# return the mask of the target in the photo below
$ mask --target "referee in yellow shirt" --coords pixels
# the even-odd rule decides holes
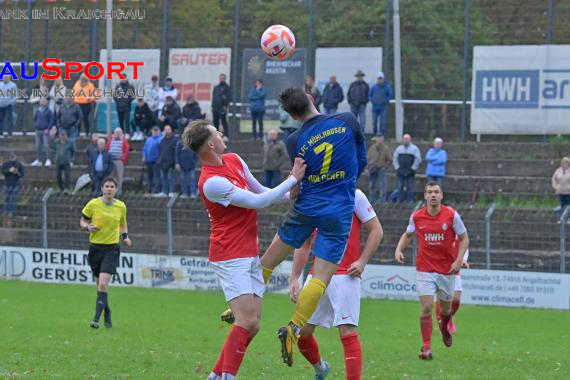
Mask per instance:
[[[112,328],[111,313],[108,303],[108,290],[109,284],[119,265],[120,247],[120,239],[128,246],[133,245],[128,236],[128,228],[126,218],[126,205],[121,201],[115,198],[118,188],[118,183],[113,177],[107,177],[102,184],[102,196],[89,201],[82,211],[82,217],[79,223],[82,229],[89,231],[89,240],[90,244],[88,257],[88,261],[97,284],[97,296],[95,316],[89,325],[95,329],[99,328],[99,319],[104,309],[105,328]]]

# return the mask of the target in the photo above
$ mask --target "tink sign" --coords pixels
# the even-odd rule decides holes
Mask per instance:
[[[511,109],[535,109],[539,108],[548,109],[570,108],[570,69],[546,69],[542,70],[476,70],[475,75],[475,108],[479,109],[486,108]]]

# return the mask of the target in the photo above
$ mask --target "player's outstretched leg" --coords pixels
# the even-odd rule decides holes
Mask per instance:
[[[315,329],[315,325],[307,324],[301,331],[301,335],[298,341],[298,348],[301,353],[313,367],[315,371],[315,380],[324,380],[330,371],[329,363],[321,359],[318,343],[313,334]]]

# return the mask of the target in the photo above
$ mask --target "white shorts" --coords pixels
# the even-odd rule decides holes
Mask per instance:
[[[454,291],[457,292],[462,292],[462,280],[460,276],[461,275],[455,275],[455,280]]]
[[[452,301],[454,293],[455,275],[446,275],[430,272],[417,272],[416,273],[416,285],[418,296],[432,296],[437,295],[437,299],[447,302]]]
[[[360,310],[361,280],[349,275],[340,274],[338,275],[333,275],[331,281],[326,290],[317,308],[308,322],[310,324],[326,328],[335,327],[346,324],[358,326]],[[313,275],[308,275],[305,285],[310,281]]]
[[[263,279],[260,258],[256,257],[232,259],[224,261],[210,262],[210,263],[219,279],[226,301],[228,302],[237,297],[246,294],[253,294],[262,297],[265,289],[265,285]]]

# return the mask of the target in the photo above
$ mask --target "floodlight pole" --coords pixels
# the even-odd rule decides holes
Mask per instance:
[[[394,44],[393,48],[394,60],[394,72],[395,94],[395,104],[396,126],[396,136],[397,141],[400,141],[403,135],[403,106],[402,101],[401,78],[401,62],[400,39],[400,27],[399,4],[399,0],[393,0],[393,24]]]
[[[108,17],[106,20],[106,57],[107,63],[112,61],[113,38],[113,27],[112,18]],[[112,130],[112,98],[108,96],[106,98],[107,109],[106,122],[106,127],[107,135],[111,136]],[[113,1],[106,1],[106,8],[107,14],[111,13],[113,9]],[[108,89],[112,89],[112,80],[105,80],[107,90]]]

